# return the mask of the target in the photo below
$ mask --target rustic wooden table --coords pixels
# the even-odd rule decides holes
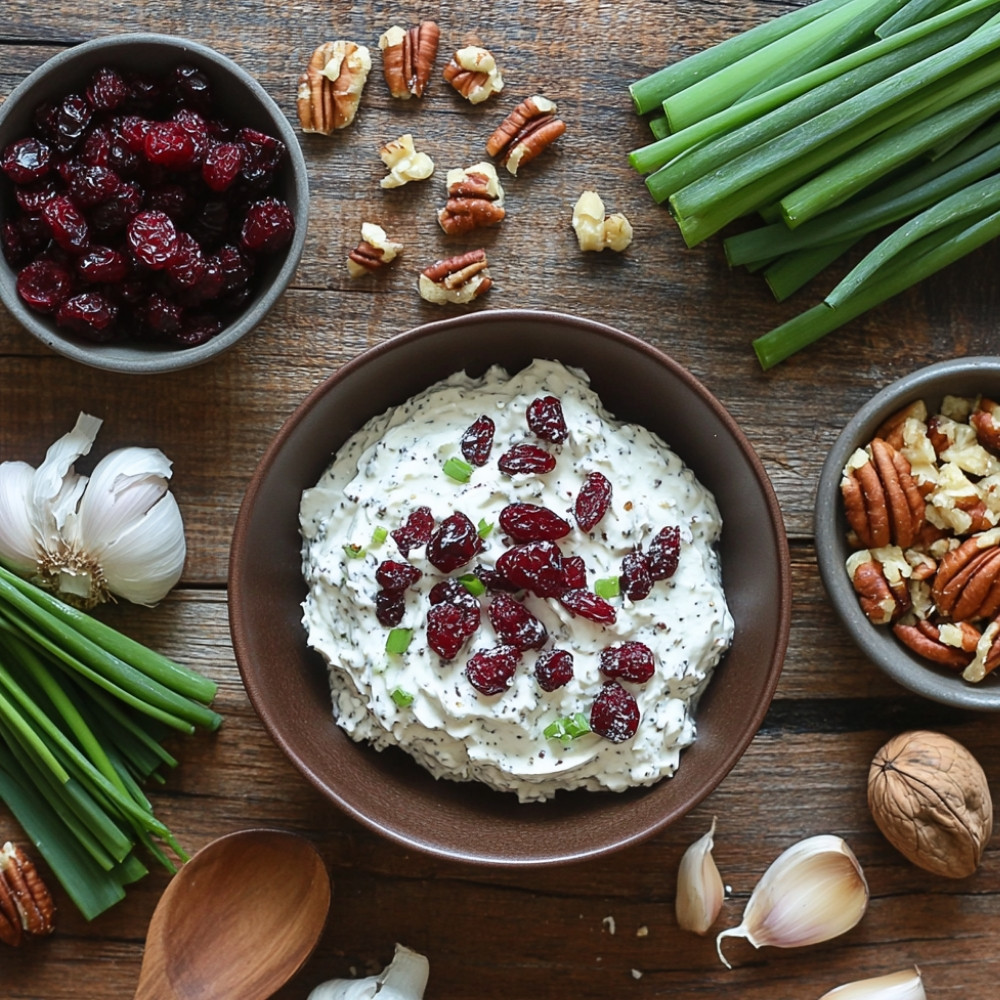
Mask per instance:
[[[295,123],[295,79],[320,41],[343,37],[372,46],[376,63],[355,125],[334,137],[302,136],[311,187],[311,217],[305,253],[293,285],[264,323],[229,355],[196,369],[154,378],[105,374],[52,355],[0,310],[0,458],[36,462],[82,409],[104,419],[98,450],[125,444],[157,445],[174,461],[174,488],[185,518],[190,552],[182,583],[156,610],[115,607],[108,618],[153,646],[204,671],[219,683],[220,732],[179,741],[180,766],[153,795],[156,810],[191,850],[228,831],[263,824],[299,831],[320,846],[335,887],[331,918],[315,956],[279,997],[300,998],[324,978],[372,972],[386,964],[397,940],[428,955],[431,998],[569,996],[816,998],[840,983],[920,964],[930,997],[995,997],[1000,970],[1000,865],[994,848],[976,875],[960,882],[935,878],[906,863],[881,837],[866,809],[865,782],[870,757],[886,738],[913,725],[941,729],[968,745],[993,780],[1000,778],[1000,738],[990,717],[952,711],[911,697],[863,659],[834,618],[818,577],[812,543],[812,496],[823,457],[849,414],[891,378],[936,360],[995,350],[999,252],[992,246],[767,374],[759,370],[748,341],[798,308],[774,303],[756,277],[728,271],[717,239],[690,251],[625,162],[625,152],[647,140],[627,95],[626,83],[671,60],[791,8],[791,2],[703,0],[596,0],[438,4],[236,0],[219,5],[179,0],[90,3],[5,0],[0,38],[0,95],[63,47],[92,37],[133,30],[158,30],[209,43],[253,73]],[[320,797],[273,746],[246,699],[229,642],[226,597],[227,547],[244,488],[267,443],[306,392],[359,352],[406,329],[449,313],[416,296],[416,270],[464,243],[444,238],[435,219],[442,179],[385,193],[376,147],[411,130],[442,168],[476,161],[502,107],[537,91],[556,99],[570,130],[510,188],[508,221],[488,241],[495,287],[475,308],[536,307],[604,320],[649,340],[694,372],[727,406],[756,447],[775,485],[790,538],[794,593],[791,642],[776,698],[756,740],[719,789],[687,818],[646,842],[598,861],[521,873],[454,864],[412,853],[363,828]],[[754,883],[777,854],[802,836],[830,832],[847,838],[863,865],[873,894],[868,914],[848,936],[818,947],[783,951],[730,942],[731,972],[719,965],[713,941],[683,934],[674,920],[675,875],[682,851],[707,828],[718,817],[716,857],[729,889],[720,926],[735,926]],[[136,984],[147,922],[169,876],[154,870],[117,906],[88,925],[60,893],[57,932],[0,958],[0,996],[84,1000],[130,995]],[[442,25],[442,53],[477,34],[498,55],[508,83],[502,98],[473,109],[436,78],[423,102],[393,103],[381,79],[376,41],[386,26],[429,16]],[[580,255],[568,224],[572,203],[589,186],[634,222],[636,240],[626,254]],[[349,280],[343,258],[371,217],[404,236],[404,259],[379,280]],[[19,837],[17,826],[0,807],[0,838]]]

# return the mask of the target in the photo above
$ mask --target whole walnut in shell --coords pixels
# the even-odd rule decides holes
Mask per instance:
[[[910,731],[894,737],[877,752],[871,764],[868,782],[868,804],[877,825],[889,842],[914,864],[936,874],[953,878],[962,878],[972,874],[977,868],[992,831],[993,814],[991,796],[986,777],[977,760],[966,748],[950,737],[932,731]]]

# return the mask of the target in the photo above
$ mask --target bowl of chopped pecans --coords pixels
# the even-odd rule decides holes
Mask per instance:
[[[238,516],[230,560],[230,622],[237,662],[249,697],[268,732],[306,778],[356,820],[406,846],[457,860],[500,865],[550,864],[599,855],[645,838],[683,815],[715,788],[744,752],[764,718],[780,674],[789,629],[789,563],[781,515],[763,465],[727,411],[690,373],[650,344],[600,323],[560,314],[510,310],[445,319],[390,338],[346,364],[306,398],[273,440],[252,478]]]
[[[817,557],[823,582],[841,621],[863,652],[892,679],[915,694],[958,708],[1000,711],[1000,680],[994,670],[1000,661],[1000,405],[1000,359],[991,356],[952,359],[919,369],[884,387],[850,419],[828,454],[818,484],[815,511]]]
[[[74,360],[105,370],[144,374],[181,369],[205,362],[233,346],[267,314],[289,284],[303,250],[308,214],[307,170],[294,132],[281,111],[250,73],[204,44],[170,36],[144,33],[103,37],[66,49],[37,68],[16,87],[0,108],[0,299],[24,328],[51,349]]]

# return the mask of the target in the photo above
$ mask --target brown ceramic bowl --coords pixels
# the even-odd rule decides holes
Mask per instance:
[[[721,782],[750,743],[765,716],[780,674],[789,630],[790,592],[788,550],[780,511],[762,464],[729,414],[691,374],[644,341],[597,323],[556,314],[526,311],[488,311],[423,326],[376,346],[349,363],[313,391],[286,422],[260,462],[242,504],[232,544],[229,583],[231,628],[237,660],[248,695],[271,736],[311,783],[361,823],[409,847],[458,860],[505,865],[549,864],[600,855],[639,841],[683,816]],[[545,803],[519,804],[515,796],[475,784],[435,780],[400,750],[377,751],[352,741],[333,721],[324,662],[306,646],[300,606],[304,596],[297,511],[302,490],[315,484],[341,444],[366,420],[462,368],[477,376],[494,362],[516,371],[535,357],[553,358],[585,370],[608,409],[620,419],[641,423],[660,434],[716,496],[724,521],[720,552],[725,593],[736,624],[733,645],[716,670],[697,710],[697,741],[683,753],[677,774],[650,787],[622,793],[561,792]]]

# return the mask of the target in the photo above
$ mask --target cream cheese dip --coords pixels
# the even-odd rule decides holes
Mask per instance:
[[[304,576],[309,589],[302,610],[309,643],[328,663],[334,718],[354,740],[402,748],[436,777],[480,781],[527,801],[549,799],[559,789],[622,790],[670,776],[696,733],[694,712],[699,696],[732,638],[733,622],[724,598],[716,546],[722,523],[713,497],[657,435],[636,425],[620,423],[606,411],[583,372],[538,359],[514,376],[495,366],[478,379],[459,372],[367,423],[344,445],[316,486],[303,492],[300,510]],[[513,503],[544,507],[566,521],[572,529],[553,543],[565,558],[582,557],[588,595],[615,591],[626,555],[650,551],[658,532],[670,525],[679,531],[676,571],[652,583],[647,596],[632,600],[622,594],[606,597],[614,622],[594,621],[571,611],[558,596],[540,596],[529,589],[510,594],[545,626],[544,643],[523,650],[505,689],[486,695],[469,681],[472,654],[504,645],[487,611],[496,594],[471,578],[477,567],[487,581],[499,558],[524,539],[512,539],[498,524],[499,513]],[[428,560],[428,545],[401,552],[392,535],[417,508],[428,508],[437,526],[459,511],[478,527],[481,549],[467,564],[444,573]],[[445,659],[427,644],[431,590],[447,578],[465,578],[481,611],[479,626],[452,659]],[[589,730],[594,701],[612,687],[635,706],[640,720],[633,736],[611,739]],[[379,620],[377,571],[386,560],[417,567],[421,577],[399,593],[395,628]],[[602,650],[638,641],[652,653],[653,675],[642,682],[601,673]],[[611,485],[610,507],[592,531],[581,530],[573,507],[586,478],[600,472]],[[561,442],[539,439],[526,420],[533,400],[558,399],[568,434]],[[481,467],[465,463],[460,445],[467,428],[484,415],[496,425],[489,457]],[[514,446],[529,444],[553,457],[551,472],[502,473],[497,460]],[[572,653],[572,680],[549,692],[533,672],[536,661],[551,648]],[[386,652],[389,634],[406,645],[403,652]]]

